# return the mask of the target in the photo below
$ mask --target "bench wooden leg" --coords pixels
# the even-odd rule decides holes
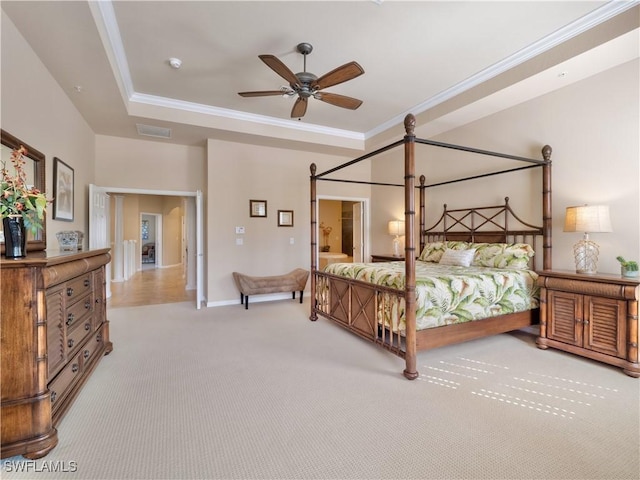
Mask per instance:
[[[245,295],[245,307],[246,311],[248,309],[248,305],[249,297],[248,295]]]
[[[242,305],[244,302],[244,294],[242,293],[240,293],[240,304]]]
[[[300,293],[300,302],[302,305],[303,301],[303,290],[301,290]]]

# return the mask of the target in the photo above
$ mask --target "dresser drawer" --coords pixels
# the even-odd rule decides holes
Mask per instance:
[[[101,351],[104,344],[104,337],[102,328],[95,332],[91,339],[87,342],[80,353],[82,357],[83,366],[87,365],[92,362],[96,359],[96,352]]]
[[[86,317],[94,311],[93,295],[89,293],[71,305],[66,307],[64,320],[68,329],[74,328],[75,325],[82,322]]]
[[[91,317],[86,317],[83,322],[76,322],[73,328],[69,329],[67,333],[66,347],[68,352],[72,353],[83,344],[87,337],[91,334],[92,330],[92,322]]]
[[[64,369],[56,376],[54,380],[49,383],[48,387],[51,393],[51,400],[52,410],[55,409],[56,405],[61,402],[66,395],[68,391],[75,381],[81,374],[82,370],[80,360],[80,356],[78,355],[72,358]]]
[[[67,299],[67,305],[74,303],[78,299],[93,290],[92,272],[89,272],[66,282],[65,287],[65,295]]]

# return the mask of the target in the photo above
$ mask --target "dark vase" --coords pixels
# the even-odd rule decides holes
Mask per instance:
[[[3,218],[3,226],[5,249],[5,257],[13,259],[18,258],[22,258],[26,256],[26,233],[24,223],[24,219],[20,216]]]

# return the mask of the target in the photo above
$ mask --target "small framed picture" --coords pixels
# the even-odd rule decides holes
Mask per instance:
[[[53,219],[67,221],[73,221],[74,217],[74,170],[68,165],[58,158],[54,156],[53,185]]]
[[[267,217],[267,200],[250,200],[250,217]]]
[[[278,210],[278,227],[293,227],[294,223],[294,210]]]

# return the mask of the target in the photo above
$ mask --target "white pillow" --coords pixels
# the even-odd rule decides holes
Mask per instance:
[[[445,265],[462,266],[466,267],[470,266],[474,258],[476,250],[475,249],[463,250],[458,250],[446,249],[442,256],[439,263]]]

